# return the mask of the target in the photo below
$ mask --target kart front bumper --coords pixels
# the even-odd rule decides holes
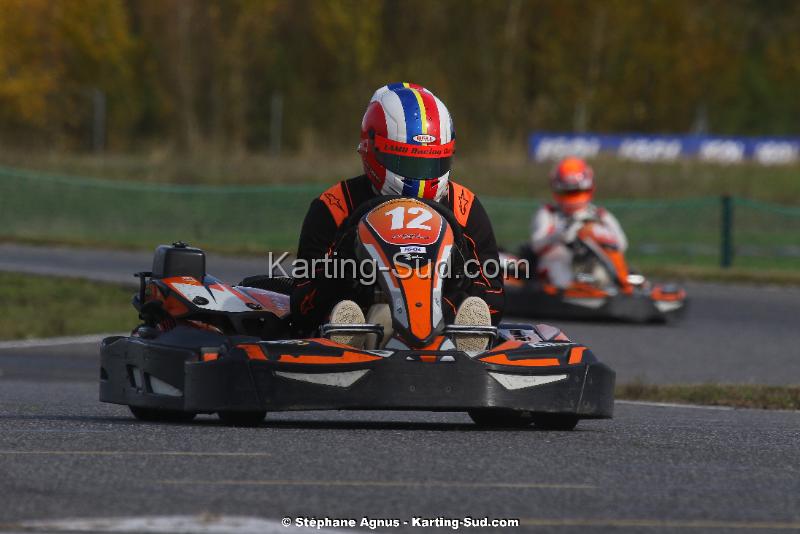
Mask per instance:
[[[401,351],[374,361],[351,364],[311,365],[230,357],[200,362],[195,352],[128,338],[120,338],[102,346],[101,357],[100,401],[152,408],[205,413],[224,411],[353,410],[396,410],[463,411],[479,408],[502,408],[544,413],[572,414],[584,418],[608,418],[612,416],[615,373],[587,351],[582,363],[547,367],[525,367],[488,364],[458,351],[442,351],[436,361],[423,361],[415,351]]]

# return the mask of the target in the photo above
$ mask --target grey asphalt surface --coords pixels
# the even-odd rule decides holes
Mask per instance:
[[[151,270],[152,265],[152,251],[128,251],[48,246],[34,246],[9,243],[0,243],[0,271],[19,272],[47,275],[83,278],[125,284],[135,287],[139,283],[132,273]],[[267,256],[260,258],[228,257],[210,254],[207,257],[207,271],[227,282],[235,283],[247,276],[265,273],[267,268]]]
[[[708,382],[783,385],[800,385],[800,287],[765,287],[700,283],[690,283],[685,286],[691,300],[686,316],[682,321],[664,325],[638,325],[587,323],[559,321],[554,323],[575,339],[586,343],[603,360],[617,370],[618,382],[628,382],[639,379],[651,383],[699,383]]]
[[[711,382],[772,384],[777,385],[800,384],[800,336],[798,330],[800,311],[800,288],[692,283],[686,285],[691,303],[685,319],[675,324],[645,325],[552,321],[574,339],[587,344],[603,360],[617,370],[619,383],[640,380],[652,383],[696,383]],[[83,277],[135,285],[136,281],[131,275],[134,271],[150,270],[151,252],[131,252],[0,244],[0,270]],[[220,279],[234,283],[246,276],[266,272],[268,258],[232,258],[209,254],[206,269]]]
[[[462,413],[315,412],[270,415],[263,426],[249,429],[227,428],[208,415],[185,425],[147,424],[133,420],[126,408],[97,402],[95,344],[0,352],[0,530],[21,531],[20,522],[45,519],[215,514],[269,518],[296,517],[397,518],[480,517],[521,519],[520,528],[468,530],[557,532],[600,531],[766,531],[800,528],[800,412],[684,408],[618,403],[615,420],[582,422],[574,433],[527,430],[478,431]],[[383,531],[425,531],[411,526]]]

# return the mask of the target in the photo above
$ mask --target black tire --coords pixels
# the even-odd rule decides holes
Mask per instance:
[[[534,425],[538,428],[544,430],[569,431],[573,430],[579,422],[579,416],[569,414],[547,413],[541,413],[539,414],[534,414],[532,418]]]
[[[231,426],[251,427],[262,424],[266,415],[266,411],[222,411],[217,414],[224,424]]]
[[[469,410],[468,414],[475,424],[483,427],[494,428],[524,428],[530,426],[533,420],[530,413],[507,409],[488,408],[484,409],[477,409]]]
[[[178,423],[191,421],[198,415],[194,412],[187,412],[175,410],[167,410],[152,408],[129,406],[130,410],[137,420],[152,422],[169,422]]]

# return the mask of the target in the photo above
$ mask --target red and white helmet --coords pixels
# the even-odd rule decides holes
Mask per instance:
[[[393,83],[380,88],[373,95],[362,121],[361,138],[358,150],[361,155],[365,172],[378,192],[387,195],[397,195],[438,200],[446,194],[452,158],[454,153],[455,137],[452,120],[446,107],[433,93],[419,85],[408,83]]]
[[[569,157],[562,160],[553,170],[550,181],[551,187],[556,201],[565,213],[573,213],[585,207],[592,201],[595,188],[592,169],[584,160],[574,157]]]

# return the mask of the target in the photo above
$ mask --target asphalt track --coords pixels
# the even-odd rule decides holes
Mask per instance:
[[[184,425],[146,424],[135,421],[125,408],[97,402],[97,343],[84,340],[64,343],[0,343],[0,531],[193,532],[301,532],[301,528],[280,526],[281,518],[397,519],[401,527],[377,529],[382,532],[424,532],[432,529],[414,527],[414,519],[490,518],[520,520],[518,528],[458,528],[472,532],[703,532],[800,530],[800,413],[618,403],[614,420],[582,422],[574,433],[527,430],[478,430],[460,413],[351,412],[271,414],[260,428],[226,428],[210,415]],[[800,382],[793,343],[800,292],[692,284],[693,307],[684,323],[664,326],[560,324],[574,337],[585,341],[617,369],[622,380],[638,377],[661,382],[718,380],[790,383]],[[95,275],[146,269],[148,255],[106,253],[103,259],[63,252],[47,274]],[[0,251],[0,265],[21,264],[20,255],[9,261],[7,246]],[[370,532],[367,525],[346,531]],[[230,270],[243,264],[231,259]],[[227,280],[244,274],[231,271]]]
[[[640,380],[651,383],[700,383],[709,382],[773,384],[777,385],[800,384],[800,337],[797,332],[800,313],[800,288],[691,283],[686,285],[690,300],[689,310],[683,322],[664,325],[638,325],[553,321],[571,337],[589,345],[598,356],[617,370],[619,383]],[[129,252],[0,244],[0,270],[89,278],[135,285],[134,271],[149,270],[152,260],[149,252]],[[266,272],[268,258],[232,258],[209,254],[207,270],[222,280],[236,282],[248,275]]]
[[[96,343],[0,350],[0,531],[106,530],[95,523],[76,523],[74,519],[109,518],[107,530],[174,532],[180,530],[174,523],[131,526],[119,518],[190,515],[197,522],[185,531],[224,531],[225,525],[240,525],[228,531],[293,532],[275,522],[284,517],[385,518],[411,522],[415,518],[510,518],[522,521],[517,528],[476,528],[459,530],[500,532],[659,531],[768,531],[800,528],[800,413],[659,406],[617,403],[615,420],[582,422],[574,433],[527,430],[485,431],[474,428],[463,413],[357,413],[353,412],[270,414],[264,426],[248,429],[227,428],[208,416],[186,425],[146,424],[133,420],[124,407],[97,403]],[[386,532],[423,532],[411,526],[378,530]],[[261,520],[246,528],[248,517]]]

